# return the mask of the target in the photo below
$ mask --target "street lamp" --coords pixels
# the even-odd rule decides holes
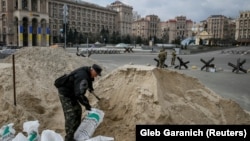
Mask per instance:
[[[153,52],[154,44],[154,37],[152,37],[152,50]]]
[[[63,13],[64,19],[63,19],[65,26],[64,24],[65,29],[64,33],[65,31],[64,36],[65,36],[64,39],[65,37],[64,44],[64,48],[66,48],[66,26],[67,22],[68,10],[68,6],[65,4],[64,3],[63,9]]]

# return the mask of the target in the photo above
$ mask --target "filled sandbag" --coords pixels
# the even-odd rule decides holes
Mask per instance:
[[[64,141],[62,136],[54,131],[52,130],[43,130],[42,134],[41,135],[41,141]]]
[[[96,129],[103,120],[104,114],[105,113],[101,110],[94,108],[92,108],[90,112],[89,110],[88,113],[84,119],[82,121],[80,125],[76,131],[74,135],[74,139],[77,141],[84,141],[92,137],[92,136]]]
[[[14,123],[10,123],[10,124],[5,125],[1,127],[0,132],[0,141],[11,141],[15,136],[16,131],[15,130],[13,127]]]

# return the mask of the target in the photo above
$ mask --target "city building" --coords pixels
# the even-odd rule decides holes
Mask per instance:
[[[197,22],[193,23],[192,31],[194,36],[198,34],[200,32],[204,30],[204,26],[202,22],[202,21],[199,23],[195,23]]]
[[[68,34],[69,31],[77,33],[74,37],[78,40],[77,42],[88,40],[90,37],[94,41],[98,41],[102,43],[108,42],[111,34],[116,32],[122,38],[128,35],[131,36],[134,42],[139,37],[146,43],[149,41],[156,42],[169,43],[176,43],[190,37],[196,36],[201,39],[206,40],[206,44],[230,44],[236,40],[241,44],[246,45],[250,43],[250,11],[241,11],[237,20],[232,19],[222,15],[212,15],[199,24],[194,24],[192,20],[188,19],[184,16],[178,16],[174,19],[170,19],[166,21],[160,21],[160,18],[156,15],[148,15],[144,18],[140,18],[140,15],[133,11],[133,7],[123,3],[121,1],[117,0],[105,7],[100,6],[96,4],[86,2],[78,0],[0,0],[0,45],[15,46],[19,47],[28,46],[50,46],[51,44],[65,41],[65,30]]]
[[[121,35],[131,35],[132,28],[130,27],[132,27],[133,13],[133,8],[130,6],[123,3],[118,0],[114,2],[107,6],[107,8],[109,8],[113,10],[118,12],[117,17],[117,27],[118,31],[120,34]]]
[[[201,40],[202,38],[202,44],[205,45],[220,45],[225,46],[223,45],[233,44],[235,40],[235,20],[231,18],[229,18],[223,15],[210,15],[206,20],[202,21],[203,29],[201,32],[197,34],[196,44],[201,44],[200,38]]]
[[[168,32],[169,36],[169,41],[167,42],[171,43],[175,41],[176,40],[182,40],[184,39],[192,36],[192,32],[193,22],[192,20],[188,19],[184,16],[178,16],[176,17],[174,18],[176,19],[171,19],[167,21],[169,33]]]
[[[154,37],[157,37],[157,34],[159,27],[160,20],[158,16],[156,15],[148,15],[144,18],[142,18],[138,20],[133,22],[132,25],[132,35],[139,37],[140,37],[145,41],[150,41],[148,40],[154,41]]]
[[[228,30],[229,22],[227,17],[223,15],[211,15],[211,16],[207,18],[207,32],[213,35],[213,38],[218,39],[223,39],[228,38]]]
[[[241,11],[239,17],[237,18],[236,25],[236,29],[235,38],[240,45],[249,45],[250,43],[250,11]]]
[[[169,43],[169,31],[168,22],[164,21],[161,21],[159,24],[159,26],[157,34],[157,38],[162,39],[162,43],[164,44]]]
[[[186,17],[184,16],[178,16],[174,19],[171,19],[165,22],[159,20],[161,19],[156,15],[149,15],[144,18],[142,18],[139,20],[133,22],[132,26],[133,32],[132,30],[133,35],[138,36],[145,40],[152,40],[152,37],[155,37],[161,40],[162,43],[171,43],[175,41],[176,40],[180,40],[180,41],[184,39],[192,36],[192,32],[193,22],[190,20],[186,19]]]
[[[9,46],[20,46],[18,47],[27,46],[48,46],[49,44],[49,34],[50,36],[49,27],[49,18],[48,13],[49,11],[48,0],[1,0],[0,3],[0,12],[1,16],[0,21],[0,41]]]
[[[235,35],[236,33],[236,20],[231,18],[229,18],[229,22],[228,33],[229,31],[228,35],[228,39],[232,41],[236,41]]]
[[[61,39],[59,38],[64,38],[64,36],[62,32],[64,28],[64,19],[63,8],[64,4],[66,4],[68,9],[67,12],[67,23],[70,29],[71,29],[78,32],[79,34],[83,34],[84,36],[89,37],[95,38],[96,41],[102,42],[102,43],[106,41],[107,37],[106,36],[108,35],[102,35],[99,33],[103,30],[108,31],[106,32],[112,33],[117,30],[118,27],[116,26],[118,21],[118,12],[115,11],[109,8],[102,7],[98,5],[82,1],[68,0],[50,0],[49,3],[49,11],[50,25],[51,33],[52,39],[51,37],[51,42],[57,42]],[[79,39],[82,40],[84,39]]]
[[[119,1],[116,1],[107,7],[103,7],[98,5],[77,0],[0,0],[0,12],[1,16],[0,21],[0,42],[5,44],[8,46],[16,46],[20,47],[27,46],[48,46],[54,43],[60,42],[60,39],[64,37],[63,33],[65,29],[64,28],[64,23],[67,23],[68,27],[69,28],[79,33],[94,37],[98,41],[105,42],[105,36],[100,34],[101,31],[104,30],[110,34],[114,32],[118,32],[122,35],[131,34],[132,16],[132,7],[124,4]],[[67,11],[65,16],[64,9],[65,4],[67,7]]]

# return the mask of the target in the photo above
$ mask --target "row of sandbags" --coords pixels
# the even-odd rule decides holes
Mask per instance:
[[[40,125],[38,121],[36,120],[34,121],[28,121],[23,123],[23,132],[27,134],[26,136],[21,132],[16,135],[16,132],[14,128],[13,129],[14,124],[12,123],[2,126],[0,130],[0,141],[64,141],[63,137],[59,134],[52,130],[43,130],[40,136],[38,129]],[[74,135],[74,139],[77,141],[114,141],[114,138],[110,137],[100,136],[92,137],[96,129],[100,124],[103,121],[104,113],[103,111],[95,108],[92,108],[86,115],[79,126]]]
[[[21,132],[19,132],[16,136],[16,132],[14,128],[13,129],[14,123],[10,123],[1,127],[0,132],[0,141],[63,141],[63,137],[59,134],[52,130],[43,130],[41,134],[41,136],[38,131],[39,123],[36,119],[35,121],[28,121],[23,123],[23,131],[28,135],[26,136]]]

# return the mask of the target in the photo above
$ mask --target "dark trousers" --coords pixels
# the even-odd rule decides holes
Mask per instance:
[[[59,96],[62,106],[64,114],[65,120],[65,130],[66,134],[65,139],[64,141],[75,141],[74,138],[74,134],[81,122],[82,113],[82,109],[80,105],[76,100],[72,100],[72,99],[59,94]]]
[[[164,68],[165,61],[166,59],[159,58],[159,66],[160,68]]]

